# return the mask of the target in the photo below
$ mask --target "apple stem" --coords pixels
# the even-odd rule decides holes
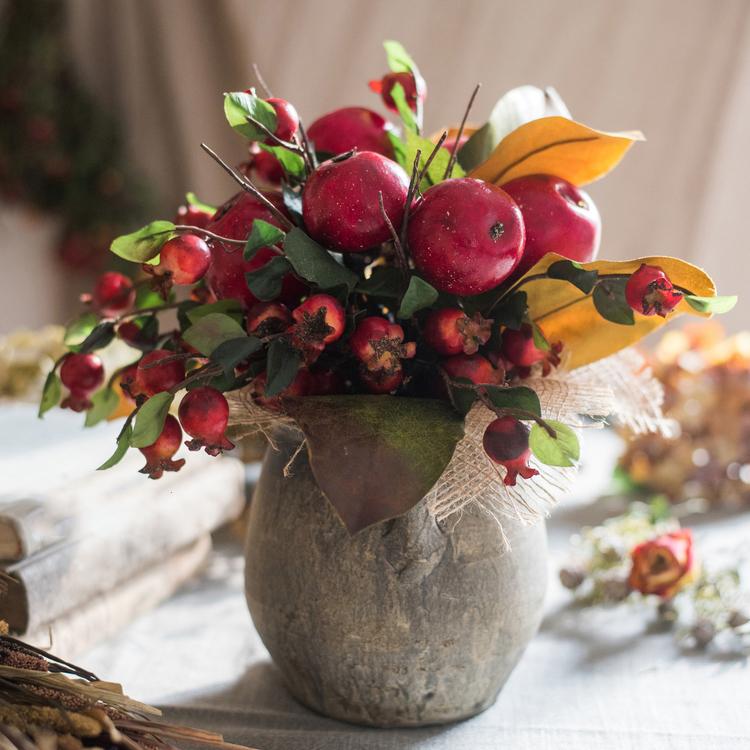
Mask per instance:
[[[386,223],[391,234],[395,250],[399,268],[405,279],[409,274],[409,269],[408,260],[402,244],[396,231],[385,209],[382,191],[378,192],[378,199],[381,213]]]
[[[451,155],[443,177],[444,180],[451,178],[453,169],[457,159],[457,155],[460,141],[462,135],[469,115],[476,97],[481,87],[481,83],[477,83],[470,98],[459,127],[454,144],[451,150]]]

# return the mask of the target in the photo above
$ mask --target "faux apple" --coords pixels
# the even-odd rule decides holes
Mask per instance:
[[[345,107],[322,116],[311,124],[306,133],[317,151],[333,155],[337,155],[354,149],[379,153],[389,158],[393,158],[394,152],[389,136],[395,130],[393,125],[376,112],[363,107]]]
[[[217,299],[234,298],[240,300],[247,309],[259,301],[250,291],[246,282],[245,274],[261,267],[280,253],[272,248],[260,248],[250,261],[244,260],[242,246],[212,241],[211,263],[205,277],[209,289]],[[243,191],[237,194],[217,210],[207,229],[223,237],[244,240],[249,236],[254,219],[261,219],[278,227],[279,223],[275,215],[255,197]],[[289,304],[296,304],[307,289],[300,281],[290,274],[285,277],[279,301]],[[275,192],[265,192],[265,196],[281,211],[285,211],[281,197]]]
[[[462,296],[480,294],[497,286],[510,276],[519,263],[524,246],[525,236],[524,223],[518,206],[504,190],[492,184],[473,178],[449,179],[428,189],[410,217],[408,228],[408,243],[412,258],[418,270],[438,290]]]
[[[588,194],[562,178],[551,175],[538,174],[522,177],[506,183],[502,187],[517,203],[522,213],[526,231],[526,245],[520,262],[512,276],[519,278],[550,251],[579,262],[589,262],[596,258],[600,244],[601,224],[599,212]]]

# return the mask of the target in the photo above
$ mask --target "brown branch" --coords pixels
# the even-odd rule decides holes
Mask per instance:
[[[226,243],[240,245],[246,245],[246,240],[235,239],[224,237],[202,228],[189,225],[176,225],[175,229],[179,231],[188,231],[204,235],[212,239]]]
[[[252,68],[255,76],[262,89],[263,89],[267,97],[273,98],[273,95],[261,73],[259,67],[254,61],[252,64]]]
[[[409,185],[408,189],[404,214],[402,221],[400,240],[403,246],[406,246],[406,235],[410,211],[416,189],[417,182],[417,178],[419,171],[419,165],[421,158],[421,150],[417,148],[416,152]]]
[[[379,191],[378,196],[379,204],[381,213],[391,235],[394,246],[399,267],[405,278],[408,277],[409,271],[408,260],[402,244],[390,218],[389,218],[385,209],[382,191]]]
[[[452,176],[452,172],[457,158],[457,154],[461,137],[463,133],[467,120],[476,97],[482,84],[478,82],[470,98],[459,127],[451,153],[449,161],[445,171],[443,179],[448,179]]]

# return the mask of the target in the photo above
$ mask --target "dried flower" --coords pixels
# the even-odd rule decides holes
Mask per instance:
[[[654,594],[664,598],[669,598],[679,591],[693,576],[695,566],[692,533],[685,528],[658,537],[638,545],[631,552],[632,567],[627,581],[631,588],[645,594]]]

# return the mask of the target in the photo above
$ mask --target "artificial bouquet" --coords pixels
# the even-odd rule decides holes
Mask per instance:
[[[735,298],[718,297],[708,275],[677,258],[651,257],[621,262],[598,261],[600,218],[592,199],[580,187],[607,174],[641,136],[637,132],[604,133],[575,122],[555,92],[525,86],[503,95],[481,128],[467,124],[476,88],[459,125],[428,138],[423,135],[424,79],[401,44],[385,42],[390,72],[369,85],[401,120],[398,127],[365,107],[348,107],[326,114],[305,129],[291,103],[273,96],[258,74],[262,94],[252,88],[224,94],[225,118],[248,144],[248,161],[234,168],[203,143],[203,148],[239,190],[216,210],[191,195],[175,221],[158,220],[113,242],[112,253],[141,267],[145,278],[135,283],[121,274],[105,273],[86,300],[92,309],[68,327],[67,352],[48,377],[40,412],[57,405],[86,412],[86,424],[127,414],[114,454],[101,468],[113,466],[131,446],[142,451],[152,479],[185,463],[175,456],[187,432],[187,448],[216,454],[232,447],[231,436],[288,425],[299,430],[318,484],[351,533],[406,512],[423,498],[439,520],[476,501],[495,514],[538,516],[570,479],[580,453],[576,428],[612,414],[637,431],[660,428],[660,388],[627,347],[681,311],[704,315],[729,309]],[[106,374],[96,352],[116,337],[133,347],[132,363]]]

